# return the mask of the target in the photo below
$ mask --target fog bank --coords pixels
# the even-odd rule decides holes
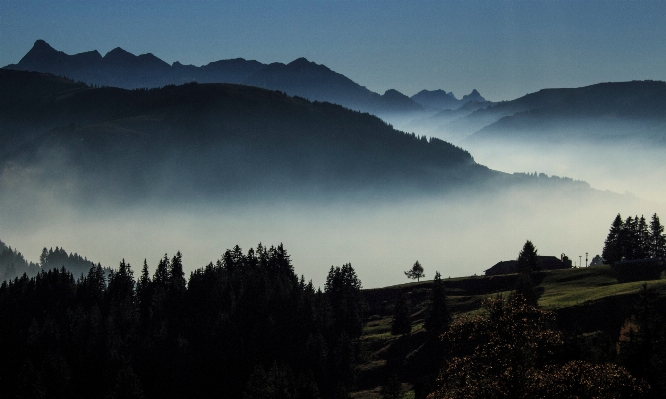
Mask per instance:
[[[145,257],[153,271],[162,255],[182,251],[186,273],[219,259],[223,252],[237,244],[246,251],[260,242],[268,246],[282,243],[290,254],[297,273],[322,288],[329,266],[351,262],[367,289],[407,282],[403,273],[418,259],[424,267],[428,279],[438,270],[444,277],[479,274],[500,260],[515,259],[525,240],[532,239],[541,254],[559,256],[563,252],[576,262],[588,251],[590,259],[601,251],[610,223],[619,211],[623,216],[658,213],[666,216],[666,207],[632,197],[592,191],[571,192],[564,195],[546,190],[506,190],[501,192],[403,200],[340,201],[321,204],[314,202],[274,202],[259,199],[250,202],[224,205],[207,202],[193,202],[178,206],[150,203],[127,207],[104,206],[84,209],[35,196],[27,201],[42,201],[31,205],[42,210],[32,214],[21,210],[25,203],[5,201],[0,217],[1,239],[21,251],[28,260],[37,261],[42,248],[59,246],[107,266],[116,267],[122,258],[132,264],[136,276]]]

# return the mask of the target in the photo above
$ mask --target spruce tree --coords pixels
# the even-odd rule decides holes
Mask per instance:
[[[447,304],[447,298],[444,285],[442,281],[440,272],[436,272],[431,289],[430,300],[428,308],[428,312],[425,321],[425,329],[430,333],[438,336],[448,330],[452,319]]]
[[[407,304],[401,291],[396,301],[394,309],[394,314],[391,327],[391,333],[394,335],[401,335],[410,334],[412,327],[409,313],[409,309]]]
[[[518,262],[517,271],[520,273],[529,273],[540,270],[540,263],[538,259],[538,255],[537,250],[531,241],[527,240],[519,254],[518,258]]]
[[[644,259],[650,257],[650,247],[649,238],[650,236],[647,223],[643,215],[636,222],[636,240],[635,259]]]
[[[622,259],[623,251],[623,246],[621,240],[623,235],[624,223],[620,214],[618,213],[612,224],[607,237],[605,241],[602,256],[606,263],[612,264]]]
[[[631,260],[636,259],[637,249],[639,244],[638,239],[638,222],[637,217],[633,219],[630,215],[624,222],[624,227],[621,232],[620,237],[620,241],[622,249],[623,258],[627,260]]]
[[[664,228],[661,224],[659,218],[656,213],[651,217],[649,236],[649,255],[654,258],[662,258],[666,257],[666,238],[664,235]]]

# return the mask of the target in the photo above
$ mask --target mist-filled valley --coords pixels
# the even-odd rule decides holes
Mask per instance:
[[[35,262],[43,247],[58,247],[87,256],[91,260],[113,268],[123,258],[135,266],[147,259],[152,268],[164,253],[184,252],[185,270],[193,270],[217,259],[226,248],[284,244],[293,256],[296,271],[320,286],[327,268],[351,261],[367,288],[404,282],[403,271],[418,259],[431,276],[436,269],[446,276],[479,274],[500,260],[513,259],[525,238],[534,241],[542,254],[558,256],[563,253],[579,263],[601,252],[605,232],[614,215],[650,215],[663,209],[660,178],[665,173],[656,148],[620,143],[607,144],[586,140],[563,143],[544,140],[469,140],[474,134],[458,133],[458,139],[447,130],[413,129],[418,135],[401,133],[376,117],[328,103],[314,102],[272,91],[233,85],[192,84],[147,90],[97,88],[48,75],[3,70],[2,163],[2,240]],[[491,109],[471,100],[461,103],[451,127],[466,121],[458,119]],[[462,146],[450,145],[436,136]]]
[[[579,256],[600,254],[608,227],[617,211],[625,215],[664,214],[664,206],[632,197],[581,189],[557,190],[547,187],[511,189],[488,192],[462,191],[457,195],[421,196],[405,199],[371,197],[351,200],[289,201],[260,198],[239,202],[192,201],[178,205],[157,199],[140,204],[120,207],[108,204],[98,207],[74,206],[49,197],[46,193],[32,193],[10,203],[4,202],[2,215],[3,241],[21,251],[27,259],[36,262],[43,247],[59,247],[84,255],[91,260],[115,268],[122,258],[137,268],[146,258],[151,269],[165,253],[182,252],[185,270],[190,271],[217,260],[225,250],[237,245],[246,250],[260,242],[266,245],[284,244],[291,254],[296,271],[320,287],[330,266],[351,262],[367,288],[397,284],[405,281],[404,272],[418,259],[424,266],[428,277],[438,271],[445,276],[480,274],[498,261],[514,259],[524,241],[529,238],[537,245],[540,254],[559,256],[563,252],[579,264]]]
[[[0,396],[40,398],[176,398],[311,399],[662,398],[666,392],[666,236],[658,215],[666,215],[666,83],[659,73],[600,74],[560,52],[539,69],[541,54],[516,52],[549,47],[512,39],[526,26],[511,27],[513,18],[527,18],[539,32],[558,42],[563,38],[531,9],[524,15],[514,13],[533,3],[512,3],[498,26],[482,14],[502,15],[502,3],[459,3],[462,8],[482,6],[474,19],[451,31],[447,19],[435,18],[438,31],[412,18],[408,31],[421,33],[416,41],[399,28],[412,9],[428,10],[435,3],[454,17],[450,2],[412,2],[383,22],[402,36],[388,45],[387,30],[373,29],[373,38],[335,27],[335,43],[353,34],[354,45],[337,54],[329,44],[312,53],[280,29],[269,32],[238,54],[219,47],[219,40],[241,43],[258,29],[242,19],[215,17],[214,26],[233,26],[233,34],[204,38],[204,47],[183,48],[179,38],[159,57],[121,40],[104,54],[94,50],[68,54],[38,39],[21,59],[0,68],[0,362]],[[261,26],[284,21],[315,44],[321,27],[304,29],[315,8],[334,21],[336,8],[380,7],[356,21],[367,31],[399,2],[300,2],[292,19],[269,7]],[[144,26],[183,32],[173,17],[154,25],[159,13],[175,11],[173,3],[144,6],[151,16],[118,27],[137,43],[144,40],[133,32]],[[587,26],[610,20],[614,28],[637,25],[595,11],[593,19],[567,3],[565,15],[574,14]],[[290,44],[288,51],[274,43],[270,53],[253,51],[271,38]],[[92,45],[90,37],[57,45],[68,51]],[[575,76],[555,80],[555,68],[575,64]],[[391,57],[399,58],[405,70],[376,85],[395,65]],[[180,8],[182,18],[209,8],[212,3]],[[447,54],[446,62],[432,63],[417,46],[432,54]],[[567,27],[565,53],[578,42]],[[211,26],[189,23],[185,30],[208,32]],[[186,58],[196,53],[209,63],[194,65]],[[357,69],[360,61],[376,75],[370,79]],[[28,12],[36,20],[50,12]],[[295,11],[289,1],[278,6]],[[576,75],[582,69],[594,80]],[[478,46],[482,37],[492,45]]]

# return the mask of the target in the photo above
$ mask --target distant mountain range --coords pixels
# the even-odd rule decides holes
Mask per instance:
[[[629,82],[602,83],[579,88],[544,89],[513,100],[496,103],[470,101],[455,110],[445,110],[433,116],[412,121],[405,129],[429,133],[461,144],[481,141],[536,140],[554,142],[573,142],[579,140],[595,142],[616,142],[626,140],[639,143],[666,144],[666,83],[659,81],[633,81]]]
[[[281,91],[293,96],[299,96],[314,101],[326,101],[342,105],[349,108],[379,115],[388,114],[418,114],[426,108],[445,109],[456,108],[470,100],[483,101],[482,97],[475,91],[459,100],[452,96],[450,101],[446,103],[420,93],[410,98],[394,90],[388,90],[382,95],[374,92],[325,66],[300,58],[286,64],[278,63],[264,64],[260,62],[240,58],[213,62],[200,67],[175,62],[170,65],[150,53],[136,56],[120,48],[115,48],[103,56],[97,50],[71,55],[56,50],[43,40],[37,40],[31,50],[16,64],[6,65],[5,69],[43,72],[65,77],[96,86],[109,86],[129,89],[162,87],[171,84],[177,85],[190,82],[207,83],[224,83],[241,84]]]
[[[411,99],[425,107],[440,110],[456,110],[471,101],[479,103],[485,103],[487,102],[475,88],[469,95],[464,95],[462,99],[457,99],[453,93],[442,90],[437,90],[431,91],[427,90],[423,90],[411,97]]]

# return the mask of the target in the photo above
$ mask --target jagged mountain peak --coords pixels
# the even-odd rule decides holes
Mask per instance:
[[[487,101],[480,94],[476,89],[473,89],[471,93],[463,96],[462,100],[466,102],[469,101],[475,101],[482,102]]]
[[[20,61],[19,64],[25,60],[28,60],[36,58],[40,58],[50,56],[56,56],[62,53],[56,50],[45,41],[40,39],[35,42],[33,46]]]
[[[310,61],[304,57],[301,57],[294,60],[288,64],[286,65],[292,66],[311,65],[318,65],[315,63]]]
[[[136,57],[135,55],[125,50],[120,47],[116,47],[105,55],[104,58],[108,60],[111,59],[127,59],[132,58],[132,59]]]
[[[55,51],[57,51],[45,41],[41,39],[37,39],[33,45],[33,49],[49,49]]]
[[[383,95],[383,97],[389,98],[402,99],[409,99],[409,97],[398,91],[394,89],[387,89]]]

